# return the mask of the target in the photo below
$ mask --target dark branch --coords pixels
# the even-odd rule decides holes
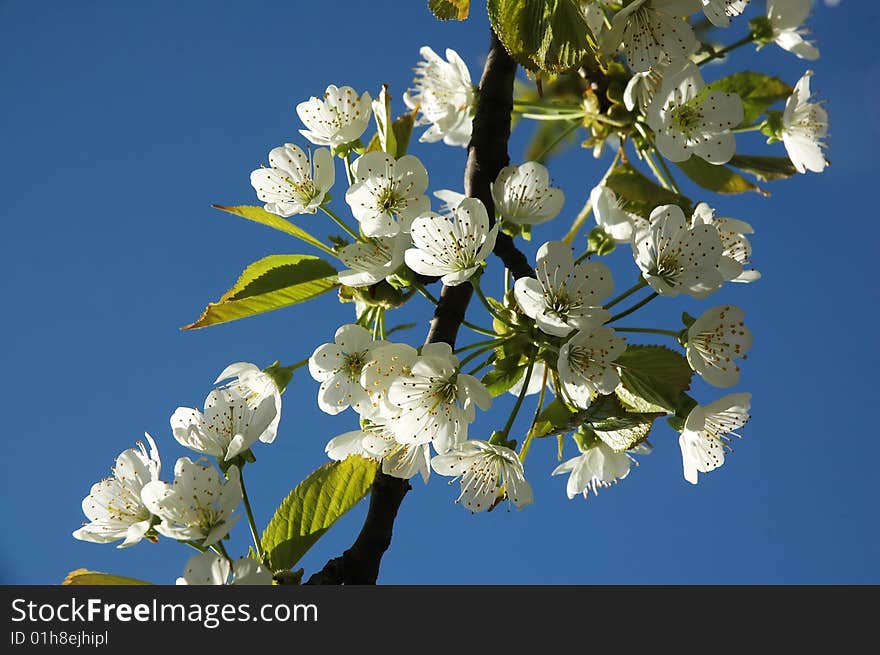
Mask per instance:
[[[490,220],[494,223],[494,206],[489,185],[509,162],[507,145],[510,134],[510,121],[516,65],[493,32],[488,56],[481,82],[464,180],[465,191],[468,196],[478,198],[486,205]],[[373,486],[368,514],[355,543],[339,557],[329,561],[322,570],[311,577],[306,584],[375,584],[382,556],[390,545],[395,517],[405,495],[410,488],[408,481],[395,478],[379,472]],[[453,287],[443,287],[425,343],[445,342],[454,347],[457,334],[472,294],[472,288],[468,283]],[[523,255],[514,246],[509,236],[500,235],[494,251],[518,278],[526,268],[526,276],[532,272]]]

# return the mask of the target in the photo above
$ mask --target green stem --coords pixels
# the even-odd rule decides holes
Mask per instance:
[[[439,300],[432,294],[419,282],[413,281],[411,285],[414,288],[422,295],[431,302],[435,305],[439,304]]]
[[[488,336],[498,336],[494,331],[481,327],[467,321],[462,321],[462,325],[477,333],[482,334]]]
[[[643,150],[642,153],[645,160],[655,177],[664,189],[671,191],[673,190],[671,185],[662,172],[653,158],[651,152],[647,150]]]
[[[543,407],[548,378],[549,368],[545,366],[540,393],[531,425],[525,439],[522,444],[519,456],[520,461],[524,462],[529,451],[531,442],[534,437],[534,430]]]
[[[649,328],[625,327],[616,327],[613,329],[617,332],[642,333],[656,334],[670,336],[676,338],[679,336],[680,332],[668,330]]]
[[[698,67],[715,59],[719,59],[728,53],[742,46],[752,42],[755,38],[753,34],[750,33],[749,35],[727,46],[708,55],[697,63]]]
[[[535,161],[540,162],[544,161],[544,159],[556,146],[578,129],[582,124],[578,121],[574,121],[572,125],[563,130],[557,137],[552,140],[550,144],[545,147],[540,153],[532,158]]]
[[[350,153],[346,153],[344,158],[345,168],[346,175],[349,186],[351,186],[355,183],[354,176],[352,170],[352,166],[351,162]]]
[[[605,323],[607,324],[611,323],[619,319],[631,314],[648,303],[659,295],[658,293],[654,292],[628,309],[618,314],[613,316]]]
[[[254,516],[247,493],[243,475],[243,468],[239,468],[239,475],[242,494],[242,500],[245,510],[255,548],[260,560],[263,561],[264,555],[259,534]]]
[[[571,227],[562,240],[569,245],[573,242],[579,231],[593,210],[589,196],[584,206],[574,220]],[[609,167],[598,184],[602,185],[619,162],[623,151],[623,146],[618,150]]]
[[[228,553],[224,545],[221,540],[215,544],[210,547],[214,552],[223,557],[231,564],[233,560]]]
[[[609,309],[620,302],[647,285],[647,283],[644,278],[640,278],[639,282],[635,285],[620,295],[616,297],[606,304],[604,308]]]
[[[528,387],[533,370],[535,361],[534,354],[529,360],[527,369],[523,381],[523,385],[516,402],[502,432],[503,437],[507,439],[514,423],[516,417],[521,407],[527,393]]]
[[[363,241],[363,238],[359,234],[354,231],[340,218],[330,209],[324,205],[321,205],[320,209],[326,214],[341,228],[350,236],[354,238],[357,241]]]
[[[504,324],[510,327],[515,327],[501,315],[499,315],[493,306],[489,302],[482,291],[479,283],[476,278],[472,278],[470,282],[476,294],[489,313],[495,318]]]
[[[184,544],[202,553],[206,552],[208,549],[192,541],[180,541],[180,543]]]
[[[470,371],[467,374],[472,376],[490,364],[495,357],[495,353],[491,353],[485,360]]]
[[[677,183],[673,176],[671,171],[666,162],[664,157],[660,156],[658,158],[661,166],[666,176],[673,191],[680,195],[681,193],[680,188]]]
[[[496,335],[495,338],[487,340],[471,343],[454,350],[454,354],[458,354],[474,348],[481,348],[485,346],[495,347],[497,343],[508,339],[502,339]]]
[[[495,350],[499,346],[509,340],[509,339],[497,341],[495,345],[485,346],[474,351],[464,358],[460,360],[459,369],[460,370],[467,364],[486,352]]]
[[[760,131],[766,123],[766,121],[762,121],[752,125],[734,128],[730,132],[739,133],[752,132],[756,131]]]

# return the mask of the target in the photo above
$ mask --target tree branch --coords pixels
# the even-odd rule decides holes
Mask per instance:
[[[466,195],[481,199],[486,207],[490,220],[494,224],[494,206],[490,186],[502,168],[509,163],[508,146],[516,65],[492,31],[490,49],[480,84],[479,96],[468,153],[464,184]],[[408,481],[386,475],[380,471],[377,475],[372,490],[370,504],[365,522],[354,544],[339,557],[329,561],[324,568],[309,579],[307,584],[375,584],[382,556],[390,545],[395,517],[405,495],[410,488]],[[445,342],[453,346],[473,291],[471,285],[464,284],[454,287],[443,287],[425,343]],[[494,252],[517,277],[532,274],[532,269],[507,235],[499,235]]]

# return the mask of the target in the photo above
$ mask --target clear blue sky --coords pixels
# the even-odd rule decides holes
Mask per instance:
[[[247,176],[273,146],[300,139],[294,105],[333,82],[373,91],[386,81],[399,101],[422,44],[459,50],[477,80],[488,39],[482,11],[464,25],[435,23],[420,2],[30,2],[0,2],[0,156],[4,233],[0,240],[3,364],[4,528],[0,534],[0,583],[57,583],[72,568],[87,567],[173,584],[190,552],[174,543],[144,544],[125,550],[74,541],[69,533],[81,523],[80,501],[94,481],[107,474],[115,456],[149,430],[158,440],[168,476],[183,450],[171,437],[167,419],[178,405],[200,405],[217,373],[232,361],[296,362],[328,339],[352,311],[329,296],[305,306],[192,333],[178,331],[229,286],[245,265],[267,254],[302,251],[297,241],[215,211],[209,204],[257,204]],[[818,5],[810,22],[822,51],[813,84],[831,112],[831,169],[770,186],[773,197],[705,197],[722,213],[753,222],[756,265],[765,275],[758,284],[725,289],[706,303],[659,301],[647,317],[674,327],[680,312],[730,301],[743,306],[756,342],[737,390],[753,392],[753,419],[726,465],[692,487],[683,480],[676,434],[661,424],[652,436],[656,449],[627,480],[588,502],[564,497],[564,478],[548,477],[555,463],[554,444],[537,443],[528,464],[537,504],[522,511],[473,516],[451,503],[457,492],[438,476],[425,488],[417,479],[403,506],[379,581],[394,583],[880,583],[875,451],[877,289],[876,164],[880,69],[875,47],[880,15],[874,3],[845,1],[836,9]],[[326,439],[354,427],[354,414],[331,417],[316,409],[316,382],[300,373],[285,395],[281,432],[273,447],[258,446],[249,486],[261,524],[295,483],[323,462]],[[576,150],[551,168],[569,198],[565,216],[538,232],[529,249],[558,234],[608,163]],[[460,188],[465,149],[418,144],[413,150],[428,166],[432,188]],[[337,525],[302,562],[309,573],[350,545],[366,510],[363,504]],[[807,65],[771,46],[758,58],[744,52],[735,59],[796,81]],[[636,271],[622,250],[611,257],[620,290],[630,285]],[[503,410],[482,416],[473,434],[500,426]],[[697,380],[693,394],[708,403],[722,393]],[[517,132],[512,157],[519,160],[527,132]],[[733,67],[722,64],[705,72],[711,79]],[[244,524],[235,530],[235,544],[245,545]],[[732,41],[746,29],[743,23],[724,35]],[[419,344],[423,324],[406,338]],[[426,322],[430,310],[422,304],[418,320]]]

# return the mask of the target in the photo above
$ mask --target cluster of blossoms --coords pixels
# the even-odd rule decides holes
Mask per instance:
[[[569,124],[542,153],[548,154],[577,128],[592,129],[594,154],[608,144],[616,149],[615,159],[562,240],[548,240],[538,247],[533,271],[504,271],[504,297],[488,299],[480,285],[489,259],[562,215],[565,198],[540,160],[502,167],[490,186],[493,212],[482,201],[445,188],[433,191],[442,204],[432,211],[428,171],[418,157],[406,153],[411,127],[430,125],[419,140],[466,147],[471,139],[479,92],[459,54],[422,48],[413,88],[404,95],[406,128],[395,137],[386,88],[375,102],[369,93],[335,85],[295,107],[312,151],[288,143],[270,150],[267,166],[251,172],[251,182],[272,226],[289,224],[278,219],[323,212],[347,235],[325,243],[298,227],[289,230],[342,264],[324,289],[339,287],[339,300],[355,302],[355,319],[289,371],[305,365],[318,385],[317,406],[331,416],[352,410],[358,425],[328,441],[325,452],[332,461],[361,457],[393,478],[429,480],[432,472],[461,481],[458,502],[473,512],[489,511],[505,499],[519,509],[535,501],[523,467],[534,438],[558,436],[560,462],[566,435],[577,445],[577,455],[548,470],[551,476],[567,474],[566,495],[589,497],[627,477],[640,456],[653,450],[647,436],[660,416],[677,431],[684,479],[691,483],[722,465],[732,440],[749,419],[750,393],[734,392],[702,405],[687,394],[694,373],[714,388],[734,388],[753,342],[741,308],[724,302],[695,317],[685,314],[678,330],[628,326],[619,322],[658,297],[706,299],[730,283],[749,284],[762,276],[752,265],[751,225],[684,196],[666,162],[671,162],[695,181],[770,158],[737,156],[737,132],[759,131],[784,145],[789,158],[774,163],[773,174],[824,170],[828,115],[811,97],[809,70],[793,88],[761,74],[746,73],[756,93],[737,95],[743,80],[704,82],[700,67],[747,43],[775,44],[803,59],[817,59],[819,50],[803,37],[811,0],[768,0],[766,13],[750,21],[750,35],[721,50],[701,42],[687,18],[698,14],[723,31],[740,21],[749,0],[633,0],[625,4],[586,0],[581,4],[596,47],[596,65],[616,81],[602,98],[577,75],[582,91],[572,104],[514,101],[514,111],[524,117]],[[262,560],[229,558],[222,543],[245,506],[257,550],[261,550],[241,474],[255,443],[275,440],[281,411],[281,391],[275,377],[251,364],[234,364],[222,372],[202,409],[180,408],[170,417],[173,436],[181,445],[217,461],[178,459],[172,484],[160,480],[161,464],[153,439],[119,455],[112,477],[94,485],[82,508],[90,522],[74,533],[78,539],[127,546],[164,535],[200,550],[186,565],[181,584],[261,584],[273,581]],[[469,284],[487,312],[492,327],[459,323],[488,339],[455,348],[442,340],[417,347],[389,340],[384,315],[419,294],[439,305],[426,286],[438,281],[448,288]],[[506,391],[518,398],[503,428],[474,437],[477,409],[485,411]],[[611,268],[596,260],[620,247],[631,252],[637,282],[616,295]],[[338,157],[345,169],[347,221],[331,206]],[[628,341],[627,335],[643,333],[671,338],[683,351]],[[518,412],[528,396],[539,396],[529,429],[514,431]],[[656,185],[629,162],[627,148],[652,171]],[[576,240],[591,213],[596,222],[579,253]],[[376,119],[377,135],[364,144],[371,117]],[[770,110],[775,98],[785,109]],[[762,96],[760,84],[773,84]]]
[[[226,368],[215,382],[229,381],[210,392],[204,403],[204,411],[185,407],[177,408],[170,420],[172,434],[180,444],[200,454],[213,456],[220,466],[220,472],[205,459],[178,458],[171,483],[160,480],[161,462],[154,439],[146,433],[149,450],[139,441],[137,449],[128,449],[117,457],[112,476],[96,483],[82,503],[82,509],[89,521],[73,533],[74,538],[97,543],[109,543],[121,540],[120,548],[132,546],[144,539],[155,541],[161,536],[186,543],[201,551],[188,562],[179,584],[225,584],[232,573],[232,584],[272,584],[272,573],[254,559],[230,560],[221,543],[242,515],[237,511],[242,502],[241,468],[247,460],[246,454],[257,441],[271,443],[275,438],[281,414],[281,397],[277,386],[271,377],[251,363],[235,363]]]

